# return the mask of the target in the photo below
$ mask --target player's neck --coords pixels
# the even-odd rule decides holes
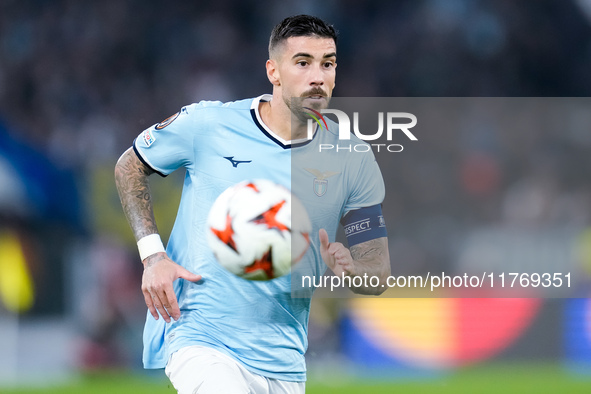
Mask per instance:
[[[268,102],[261,102],[259,105],[259,112],[262,119],[266,126],[278,136],[286,141],[292,141],[290,140],[305,138],[307,130],[306,125],[302,125],[295,130],[292,126],[291,110],[278,99],[275,99]]]

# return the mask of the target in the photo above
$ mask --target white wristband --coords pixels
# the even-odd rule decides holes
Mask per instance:
[[[165,249],[161,240],[159,234],[151,234],[140,239],[137,243],[140,257],[142,261],[146,258],[156,253],[161,252],[165,252]]]

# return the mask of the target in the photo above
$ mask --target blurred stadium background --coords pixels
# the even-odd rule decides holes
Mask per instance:
[[[0,392],[173,392],[161,373],[146,373],[141,368],[141,333],[146,311],[140,291],[141,269],[133,239],[122,213],[112,177],[114,163],[140,131],[178,111],[181,106],[204,99],[233,100],[271,91],[263,69],[269,32],[275,23],[291,14],[311,12],[335,24],[340,32],[337,96],[396,97],[468,97],[472,96],[527,97],[585,97],[591,94],[591,0],[515,1],[504,0],[294,1],[281,2],[222,0],[213,2],[0,0]],[[591,388],[591,301],[587,299],[382,299],[378,300],[315,298],[310,323],[309,392],[360,392],[369,386],[377,392],[589,392]],[[430,268],[456,265],[454,250],[465,236],[504,220],[507,229],[519,228],[543,246],[546,238],[535,238],[535,234],[572,234],[573,255],[580,265],[575,274],[591,278],[591,130],[578,134],[555,132],[513,136],[511,149],[499,150],[490,134],[462,133],[453,144],[422,150],[422,154],[384,171],[388,191],[390,244],[396,274],[420,273]],[[171,230],[183,176],[172,176],[154,183],[157,217],[163,235]]]

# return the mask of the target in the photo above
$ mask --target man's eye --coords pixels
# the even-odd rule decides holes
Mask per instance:
[[[308,62],[306,61],[298,61],[297,64],[301,66],[304,66],[308,64]]]

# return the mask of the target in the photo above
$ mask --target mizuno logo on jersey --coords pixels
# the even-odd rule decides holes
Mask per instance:
[[[250,163],[253,161],[251,160],[243,161],[237,160],[233,160],[234,156],[230,156],[232,157],[223,157],[226,159],[231,162],[234,168],[237,168],[238,166],[238,164],[246,163]]]

